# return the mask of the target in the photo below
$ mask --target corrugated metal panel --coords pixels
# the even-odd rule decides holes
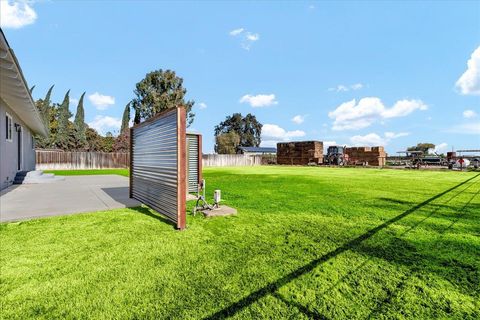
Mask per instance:
[[[181,167],[185,165],[182,159],[182,152],[185,153],[185,148],[178,148],[186,143],[185,136],[179,128],[183,127],[183,133],[185,125],[181,121],[178,113],[180,109],[175,109],[164,113],[133,128],[131,132],[131,197],[136,199],[169,218],[179,226],[181,212],[182,202],[186,200],[179,199],[180,177]]]
[[[199,150],[198,135],[187,134],[187,166],[188,188],[188,192],[196,192],[199,180],[199,170],[198,166],[199,162]]]

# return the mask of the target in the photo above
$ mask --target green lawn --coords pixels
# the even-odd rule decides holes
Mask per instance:
[[[276,319],[330,319],[385,318],[435,319],[440,318],[479,319],[480,313],[480,175],[472,172],[443,172],[303,167],[246,167],[203,170],[211,196],[213,189],[221,189],[226,203],[238,209],[238,216],[208,219],[189,215],[185,232],[176,231],[154,212],[141,208],[56,217],[1,225],[0,317],[11,319],[41,318],[98,319],[196,319],[200,318],[219,319],[228,316],[241,319],[263,318]]]

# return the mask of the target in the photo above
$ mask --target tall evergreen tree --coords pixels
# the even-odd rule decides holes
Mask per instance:
[[[141,122],[140,111],[138,109],[134,108],[135,109],[134,124],[139,124]]]
[[[75,135],[77,148],[81,149],[85,148],[87,143],[86,134],[86,125],[84,121],[84,111],[83,102],[85,94],[85,91],[81,96],[78,103],[75,119],[74,118]]]
[[[43,118],[48,133],[50,130],[50,123],[51,99],[51,94],[54,87],[54,85],[52,85],[47,92],[46,96],[42,102],[39,107],[40,108],[40,112]]]
[[[56,137],[55,142],[56,147],[66,150],[70,147],[69,145],[70,140],[69,133],[70,135],[69,128],[69,119],[72,115],[69,110],[69,94],[70,90],[68,90],[61,105],[59,106],[58,115],[58,124]]]
[[[54,86],[52,85],[48,91],[44,99],[39,99],[35,101],[35,105],[40,113],[42,120],[46,128],[48,133],[48,137],[39,136],[35,136],[36,147],[41,148],[47,148],[51,147],[52,142],[51,125],[52,120],[52,116],[55,113],[52,111],[53,107],[50,99],[52,91]],[[32,87],[31,91],[34,88]]]
[[[120,135],[125,133],[129,128],[130,114],[130,101],[125,107],[125,109],[123,113],[122,122],[121,126]]]

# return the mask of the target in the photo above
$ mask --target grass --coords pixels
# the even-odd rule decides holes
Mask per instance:
[[[475,319],[480,318],[480,177],[476,173],[349,169],[302,167],[251,167],[243,168],[206,169],[204,173],[211,195],[214,188],[221,188],[225,203],[238,208],[238,216],[208,219],[188,215],[186,232],[176,231],[157,214],[145,208],[126,209],[49,218],[1,225],[0,317],[18,319],[34,318],[159,319],[219,319],[228,316],[239,319],[265,318],[314,319],[397,318],[432,319],[440,318]]]
[[[62,176],[66,176],[87,175],[107,175],[111,174],[125,176],[129,177],[129,170],[127,169],[86,169],[84,170],[46,170],[43,172],[48,173],[54,173],[55,175]]]

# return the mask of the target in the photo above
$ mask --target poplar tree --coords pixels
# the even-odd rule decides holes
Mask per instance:
[[[45,97],[41,102],[39,106],[41,115],[42,115],[43,119],[44,122],[47,129],[47,132],[50,132],[50,126],[51,118],[50,120],[51,98],[51,94],[54,87],[54,85],[52,85],[47,92],[46,96]]]
[[[121,126],[120,135],[125,133],[129,129],[130,113],[130,101],[125,107],[125,109],[123,113],[122,122]]]
[[[76,142],[77,148],[81,149],[86,147],[87,142],[86,135],[86,125],[84,121],[84,109],[83,102],[85,94],[85,91],[81,96],[79,100],[75,117],[74,121],[75,133]]]
[[[56,135],[55,143],[56,147],[66,150],[68,150],[70,142],[69,129],[69,119],[72,115],[69,110],[69,94],[70,90],[68,90],[61,105],[59,106],[58,113],[58,125]]]

